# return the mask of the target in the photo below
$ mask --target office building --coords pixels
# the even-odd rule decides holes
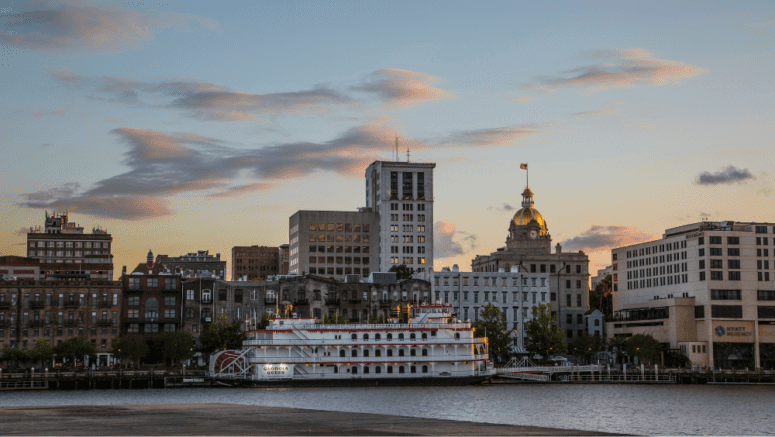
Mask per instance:
[[[662,239],[613,249],[612,254],[614,320],[606,324],[606,336],[631,336],[637,334],[650,334],[662,343],[664,350],[679,351],[687,355],[693,364],[722,368],[775,368],[775,224],[768,223],[722,221],[718,223],[705,221],[667,229]]]
[[[220,259],[220,254],[210,255],[208,250],[200,250],[195,253],[188,253],[184,255],[176,257],[170,257],[167,255],[158,255],[154,263],[160,264],[162,269],[171,273],[179,272],[184,278],[196,278],[202,276],[208,277],[211,276],[221,279],[225,279],[226,267],[226,261]]]
[[[68,280],[89,280],[94,279],[113,280],[112,237],[107,231],[97,227],[93,228],[91,233],[84,233],[84,228],[73,222],[69,222],[69,212],[55,212],[50,215],[46,212],[44,227],[38,226],[29,229],[27,236],[27,257],[41,260],[40,268],[41,274],[53,279]]]

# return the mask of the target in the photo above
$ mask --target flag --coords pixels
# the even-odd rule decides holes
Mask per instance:
[[[527,170],[528,168],[528,164],[526,163],[521,163],[520,165],[520,169]]]

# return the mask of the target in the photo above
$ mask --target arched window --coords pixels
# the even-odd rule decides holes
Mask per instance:
[[[416,339],[416,335],[413,333],[411,333],[410,336],[410,340],[414,340]]]
[[[379,374],[380,372],[381,374],[381,367],[379,366],[378,365],[375,369],[375,373]]]
[[[364,372],[362,373],[367,374],[368,374],[370,369],[369,370],[369,366],[365,366],[364,368]]]
[[[405,373],[404,366],[399,366],[399,373],[401,374]]]
[[[427,339],[427,333],[422,333],[421,336],[422,339],[425,340]]]
[[[354,334],[351,335],[351,339],[353,340],[357,340],[357,334],[352,333]]]
[[[403,349],[399,349],[399,356],[405,356],[405,353]]]
[[[354,366],[353,365],[351,373],[353,374],[357,374],[358,372],[358,368]]]
[[[416,356],[416,351],[415,349],[411,349],[410,352],[410,356]]]
[[[345,350],[340,350],[339,356],[341,357],[345,357]]]
[[[355,349],[353,349],[351,353],[352,358],[353,357],[357,357],[358,355],[358,351]]]
[[[416,373],[416,366],[412,365],[410,369],[410,373]]]
[[[381,338],[381,337],[380,333],[376,333],[375,336],[375,340],[380,340]]]
[[[367,333],[363,334],[363,340],[369,340],[369,335],[370,334]]]
[[[364,357],[368,357],[369,355],[369,350],[364,350],[363,355]]]
[[[378,348],[375,352],[375,356],[378,357],[382,356],[381,355],[381,350],[379,349]]]
[[[392,340],[392,333],[388,333],[387,336],[387,340]]]
[[[393,372],[393,368],[392,366],[388,366],[387,369],[387,373],[392,374]]]
[[[455,333],[455,339],[460,339],[460,333]]]
[[[159,314],[159,306],[157,298],[149,298],[145,300],[145,319],[149,321],[157,321]]]
[[[399,333],[398,335],[398,339],[400,340],[404,340],[404,335],[403,333]]]
[[[422,373],[428,373],[428,367],[427,365],[423,365],[422,369]]]
[[[428,356],[428,351],[427,349],[423,349],[422,352],[422,356]]]

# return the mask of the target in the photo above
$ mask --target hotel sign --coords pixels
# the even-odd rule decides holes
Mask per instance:
[[[266,364],[262,365],[257,365],[256,367],[260,378],[263,379],[270,378],[268,379],[277,378],[291,378],[293,374],[293,365],[283,364]]]
[[[714,340],[720,342],[753,342],[753,330],[751,325],[745,322],[732,324],[730,322],[718,323],[713,329]]]

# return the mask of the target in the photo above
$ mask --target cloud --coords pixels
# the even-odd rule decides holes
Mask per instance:
[[[491,147],[512,144],[529,136],[541,133],[537,125],[528,124],[519,126],[511,126],[462,131],[455,132],[449,135],[444,139],[440,140],[439,144],[445,145],[483,147]]]
[[[375,71],[362,84],[352,87],[353,90],[376,94],[380,98],[389,105],[405,107],[431,100],[448,99],[454,97],[450,92],[432,87],[440,78],[424,73],[400,69],[388,68]]]
[[[29,208],[62,210],[66,209],[80,213],[100,217],[133,221],[165,216],[174,213],[169,209],[169,200],[161,198],[140,196],[78,196],[60,199],[50,202],[40,202],[30,201],[20,204]]]
[[[603,63],[571,70],[564,72],[562,77],[556,77],[542,78],[538,83],[529,85],[525,88],[539,91],[550,92],[562,87],[582,88],[593,90],[603,90],[614,87],[625,87],[645,85],[656,86],[679,83],[683,80],[696,76],[704,72],[703,68],[693,66],[673,61],[653,58],[651,53],[643,49],[635,48],[631,49],[599,50],[590,53],[591,57],[599,59],[613,60],[615,63]]]
[[[264,191],[276,188],[278,185],[276,184],[259,182],[261,183],[257,183],[237,186],[218,193],[210,194],[209,197],[220,198],[225,198],[234,197],[258,191]]]
[[[476,247],[477,236],[476,235],[456,230],[456,226],[452,223],[447,221],[437,221],[434,225],[434,255],[436,259],[448,258],[464,254]],[[452,239],[457,235],[462,235],[463,244]],[[464,249],[464,244],[469,247]]]
[[[61,69],[49,71],[49,74],[56,79],[63,82],[70,83],[77,83],[82,80],[82,77],[76,75],[66,68],[59,68]]]
[[[612,110],[600,110],[598,111],[587,111],[575,113],[571,114],[571,116],[593,116],[591,117],[607,116],[612,114],[616,111]]]
[[[51,143],[44,143],[40,145],[41,148],[52,147],[53,147],[53,144]]]
[[[512,211],[516,209],[517,208],[504,202],[502,207],[488,207],[488,210],[503,211],[503,212],[508,211]]]
[[[741,183],[747,180],[753,180],[757,178],[747,169],[738,169],[733,166],[728,166],[722,170],[714,173],[706,172],[701,173],[698,177],[696,184],[701,185],[711,185]]]
[[[519,97],[515,97],[510,100],[512,100],[526,105],[531,103],[538,99],[537,97],[527,96],[521,96]]]
[[[25,235],[29,233],[30,229],[25,227],[22,227],[16,231],[16,236],[21,236]]]
[[[154,11],[143,12],[123,7],[111,7],[78,0],[68,0],[54,3],[39,1],[31,2],[35,9],[16,13],[7,13],[0,15],[0,43],[22,49],[61,54],[68,54],[83,51],[116,51],[127,46],[139,46],[142,42],[152,39],[157,31],[164,28],[183,28],[194,22],[212,29],[218,25],[209,19],[181,13]]]
[[[589,229],[578,236],[566,240],[561,243],[564,251],[571,251],[582,250],[588,253],[607,250],[618,247],[626,246],[660,238],[658,234],[649,234],[634,226],[610,226],[592,225]]]

